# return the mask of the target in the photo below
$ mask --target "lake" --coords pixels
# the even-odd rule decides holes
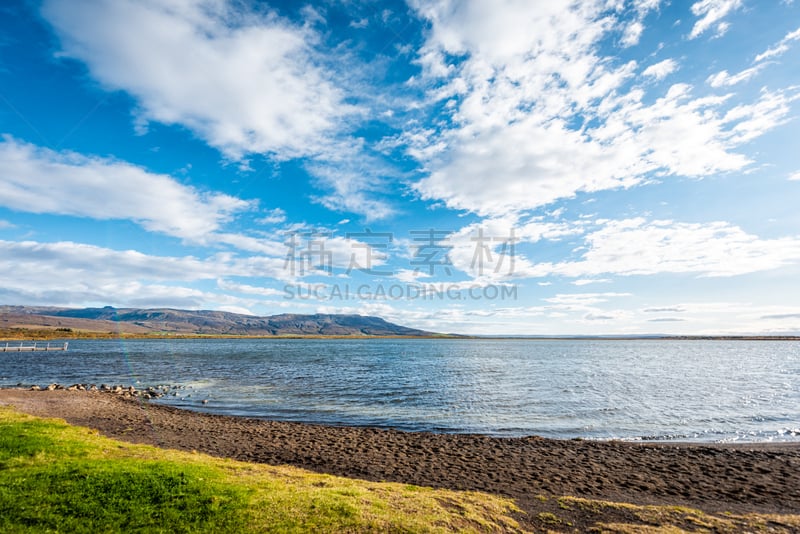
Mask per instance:
[[[205,339],[199,340],[73,340],[67,352],[0,353],[0,386],[88,383],[134,385],[138,388],[160,385],[175,386],[173,393],[154,402],[215,413],[324,424],[386,427],[404,430],[485,434],[503,436],[539,435],[554,438],[704,441],[800,441],[800,341],[564,340],[431,340],[409,339],[333,340],[226,340]]]

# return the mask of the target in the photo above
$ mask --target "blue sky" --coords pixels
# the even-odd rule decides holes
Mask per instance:
[[[800,333],[800,134],[800,2],[739,0],[550,2],[499,0],[260,2],[213,0],[21,0],[0,6],[0,303],[67,306],[170,307],[225,310],[262,315],[281,313],[362,313],[429,330],[481,334]]]

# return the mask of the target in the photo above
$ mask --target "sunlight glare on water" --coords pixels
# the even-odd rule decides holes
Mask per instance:
[[[130,340],[122,347],[113,341],[75,340],[67,353],[3,354],[0,385],[90,383],[180,386],[175,393],[153,402],[219,413],[315,423],[386,427],[418,431],[463,432],[510,436],[533,435],[562,438],[710,441],[800,441],[800,343],[786,341],[534,340]]]

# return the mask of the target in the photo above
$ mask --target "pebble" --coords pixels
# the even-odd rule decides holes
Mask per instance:
[[[52,383],[44,387],[37,385],[31,385],[28,390],[35,391],[49,391],[58,390],[98,392],[119,395],[125,397],[132,397],[146,399],[153,399],[162,397],[169,394],[177,396],[176,390],[185,388],[182,386],[172,386],[166,385],[150,386],[141,390],[131,386],[126,387],[122,385],[109,385],[104,383],[99,386],[95,384],[73,384],[66,387],[57,383]],[[206,404],[209,400],[205,400],[202,404]],[[24,388],[24,383],[19,385]]]

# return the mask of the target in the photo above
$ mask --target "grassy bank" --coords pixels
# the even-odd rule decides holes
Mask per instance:
[[[372,483],[316,474],[294,468],[257,465],[113,441],[87,429],[69,426],[60,421],[37,419],[0,406],[0,532],[84,531],[123,532],[250,532],[487,531],[516,531],[517,524],[508,514],[515,509],[509,500],[482,494],[435,490],[398,484]]]
[[[644,506],[556,496],[532,496],[535,505],[524,516],[510,500],[491,495],[424,488],[394,483],[374,483],[314,473],[291,467],[277,467],[219,459],[201,454],[167,450],[110,440],[86,428],[70,426],[59,420],[40,419],[0,406],[0,532],[377,532],[517,532],[523,529],[515,519],[538,532],[641,532],[664,533],[689,532],[798,532],[800,516],[755,514],[739,515],[724,513],[708,514],[691,508],[672,506]]]
[[[15,327],[11,328],[0,328],[0,341],[6,342],[62,340],[81,339],[227,339],[342,339],[351,340],[384,339],[449,339],[453,338],[466,339],[467,336],[440,334],[425,336],[373,335],[357,334],[350,335],[290,334],[261,335],[225,334],[212,334],[177,332],[160,332],[138,333],[87,330],[70,328],[40,328],[34,327],[28,328]]]

